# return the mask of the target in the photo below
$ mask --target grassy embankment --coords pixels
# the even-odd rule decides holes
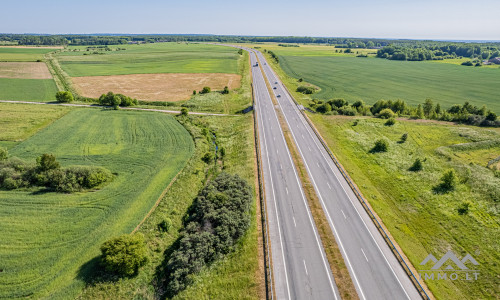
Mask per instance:
[[[420,262],[430,253],[439,258],[448,250],[453,250],[460,258],[469,252],[479,263],[480,279],[476,281],[425,280],[427,285],[438,299],[479,299],[494,298],[499,295],[498,277],[500,262],[499,252],[500,226],[499,206],[500,196],[500,174],[487,167],[488,161],[500,155],[500,131],[475,127],[460,126],[434,122],[398,121],[393,127],[384,126],[384,120],[366,118],[351,118],[316,115],[309,115],[333,152],[339,159],[417,270],[428,269],[430,266],[419,266]],[[442,194],[433,191],[443,173],[449,169],[456,169],[460,183],[453,192]],[[389,152],[374,154],[368,153],[375,141],[381,138],[389,139]],[[425,159],[422,172],[412,172],[408,170],[416,158]],[[470,203],[469,214],[460,215],[457,210],[464,203]],[[410,134],[406,143],[397,143],[404,132]]]
[[[477,106],[484,105],[500,114],[500,104],[497,97],[500,93],[500,87],[497,83],[500,79],[500,73],[498,69],[478,67],[468,67],[450,63],[437,63],[433,61],[416,62],[400,61],[393,61],[371,57],[366,58],[358,57],[354,54],[335,53],[333,47],[329,46],[289,47],[285,48],[274,45],[258,45],[263,49],[271,50],[278,55],[280,60],[279,67],[283,69],[286,77],[281,76],[289,88],[295,92],[296,86],[308,84],[296,82],[300,77],[306,82],[317,86],[322,90],[310,96],[303,95],[297,98],[304,101],[313,98],[322,99],[343,98],[352,103],[357,100],[362,100],[371,105],[379,99],[391,100],[402,99],[412,106],[424,102],[426,98],[431,98],[436,103],[440,103],[443,108],[447,108],[454,104],[463,104],[466,100]],[[269,57],[268,61],[276,66]]]
[[[0,78],[0,100],[38,101],[50,101],[55,100],[55,94],[58,90],[53,79],[30,79],[8,78]],[[55,50],[56,49],[36,48],[20,48],[0,47],[0,64],[3,62],[33,62],[44,59],[44,55]]]
[[[10,149],[10,154],[32,162],[41,153],[54,153],[62,165],[93,165],[106,167],[117,175],[112,182],[99,191],[73,194],[50,193],[35,189],[0,192],[0,267],[3,271],[0,277],[0,298],[44,297],[59,298],[70,298],[76,296],[89,279],[87,271],[95,266],[95,258],[99,253],[99,246],[110,237],[131,232],[149,211],[168,184],[184,166],[195,149],[190,135],[172,116],[156,113],[121,111],[105,111],[93,109],[73,109],[66,115]],[[21,124],[34,123],[26,128],[21,128],[19,135],[6,134],[6,139],[12,142],[24,137],[65,112],[59,108],[37,108],[49,110],[42,113],[40,118],[30,110],[33,106],[15,104],[24,107],[26,112],[15,111],[14,121]],[[11,108],[1,103],[0,110]],[[9,127],[17,126],[12,122]]]

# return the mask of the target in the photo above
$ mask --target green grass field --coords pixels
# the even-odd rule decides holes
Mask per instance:
[[[439,258],[450,249],[462,257],[469,252],[480,264],[477,268],[480,272],[479,281],[425,280],[437,299],[492,299],[499,296],[498,275],[500,271],[500,217],[499,212],[500,190],[500,177],[486,167],[489,157],[500,157],[500,131],[475,127],[459,126],[433,122],[399,121],[393,127],[384,126],[384,120],[369,118],[350,118],[318,115],[310,115],[313,121],[333,151],[387,227],[417,270],[428,269],[418,265],[430,252]],[[460,183],[455,191],[445,194],[435,194],[433,190],[443,173],[452,168],[457,171]],[[384,137],[389,140],[389,152],[374,154],[368,153],[376,140]],[[408,169],[416,158],[425,159],[423,171],[411,173]],[[456,208],[464,202],[470,203],[469,215],[459,215]],[[397,143],[403,133],[410,133],[406,143]],[[355,119],[359,119],[358,125],[353,126]]]
[[[116,46],[127,50],[115,51],[102,51],[102,55],[98,54],[82,55],[86,53],[92,53],[93,51],[87,52],[85,47],[69,47],[69,50],[81,50],[76,52],[62,52],[57,56],[62,68],[70,77],[111,75],[162,73],[238,73],[237,63],[239,55],[237,49],[212,45],[176,43],[157,43],[155,44],[127,45]],[[110,48],[116,49],[115,45]]]
[[[112,236],[131,232],[144,217],[175,175],[182,169],[193,153],[194,147],[190,134],[171,116],[166,114],[88,109],[75,109],[10,150],[11,155],[30,160],[43,153],[54,153],[62,165],[93,165],[106,167],[116,174],[114,180],[99,191],[94,192],[67,194],[38,192],[34,190],[1,191],[0,196],[0,264],[0,298],[74,298],[84,286],[88,278],[88,269],[92,267],[93,260],[99,253],[99,245]],[[27,123],[34,118],[30,112],[26,117]],[[18,137],[11,135],[14,140]]]
[[[55,95],[58,90],[53,79],[28,79],[6,78],[0,78],[0,100],[32,101],[39,102],[55,101]]]
[[[3,128],[0,132],[0,146],[12,147],[34,134],[39,130],[47,126],[67,113],[72,109],[71,107],[53,106],[45,105],[33,107],[33,106],[25,104],[0,103],[0,128]]]
[[[322,46],[280,47],[274,44],[260,46],[262,51],[266,49],[271,50],[279,56],[280,62],[278,72],[287,86],[292,92],[300,85],[305,83],[298,83],[297,79],[302,78],[306,82],[319,87],[320,91],[310,96],[293,94],[299,100],[306,101],[312,98],[320,99],[343,98],[352,103],[357,100],[362,100],[371,105],[380,99],[391,100],[401,99],[412,105],[416,105],[424,102],[426,98],[430,98],[447,108],[454,104],[463,104],[466,100],[478,106],[484,105],[500,114],[500,103],[497,98],[500,93],[500,87],[497,83],[500,79],[500,73],[498,68],[471,68],[459,65],[455,61],[448,63],[440,63],[432,61],[419,62],[393,61],[371,57],[366,58],[358,57],[354,54],[335,53],[335,48],[328,46]],[[352,50],[366,53],[375,50],[357,49]],[[268,59],[277,69],[277,65]]]
[[[179,235],[179,231],[182,227],[182,221],[189,207],[206,180],[207,165],[200,159],[211,146],[206,137],[202,136],[200,127],[188,122],[184,124],[194,136],[196,147],[193,157],[181,173],[157,208],[141,227],[138,231],[145,235],[151,261],[142,269],[137,277],[122,279],[116,282],[96,282],[89,285],[78,299],[155,299],[162,298],[160,290],[155,289],[156,282],[161,279],[161,271],[158,279],[158,268],[164,260],[164,254],[175,242]],[[221,261],[217,262],[194,277],[194,284],[176,296],[175,299],[261,299],[263,288],[262,276],[259,272],[258,237],[259,233],[257,228],[256,207],[252,208],[252,224],[247,234],[243,237],[236,250]],[[216,132],[219,144],[226,149],[226,156],[224,160],[224,170],[229,173],[236,173],[253,185],[255,181],[255,168],[253,152],[253,144],[252,115],[246,115],[237,117],[213,117],[203,116],[191,117],[197,124],[203,124]],[[173,223],[172,229],[167,233],[158,232],[158,223],[168,217]]]
[[[50,49],[41,47],[39,48],[20,48],[4,47],[0,47],[0,62],[10,61],[17,62],[31,62],[39,60],[43,60],[45,54],[51,52],[56,51],[56,49]]]

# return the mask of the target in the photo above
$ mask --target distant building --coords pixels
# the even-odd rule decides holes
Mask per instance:
[[[500,66],[500,57],[495,57],[497,58],[493,58],[489,60],[490,63],[499,64]]]

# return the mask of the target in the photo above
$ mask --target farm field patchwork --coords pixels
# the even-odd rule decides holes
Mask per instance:
[[[500,181],[499,172],[486,166],[491,158],[500,156],[500,131],[492,129],[445,124],[437,122],[427,122],[400,120],[393,126],[385,126],[383,120],[371,118],[353,118],[310,114],[311,118],[333,152],[344,166],[417,270],[423,270],[419,263],[430,253],[439,258],[451,249],[461,257],[469,253],[480,263],[476,268],[481,272],[478,280],[424,280],[437,299],[482,299],[493,298],[500,293],[497,275],[500,271],[499,243],[500,229],[499,203],[500,199]],[[440,181],[442,174],[449,169],[456,169],[459,184],[454,191],[442,194],[433,190]],[[376,154],[368,153],[377,139],[389,140],[389,152]],[[423,160],[423,170],[419,172],[408,171],[417,157]],[[465,203],[469,203],[468,213],[460,215],[457,209]],[[398,142],[404,133],[408,133],[408,140],[403,143]]]
[[[73,77],[72,80],[80,94],[87,97],[97,98],[101,95],[110,91],[123,94],[140,100],[159,101],[176,101],[187,100],[192,96],[193,90],[200,91],[204,86],[208,86],[215,90],[222,90],[226,85],[230,89],[234,89],[240,87],[240,75],[235,74],[217,73],[166,73],[162,74],[135,74],[125,75],[103,76]]]
[[[52,79],[52,76],[47,67],[45,63],[39,62],[0,62],[0,78],[9,78],[32,79]]]
[[[94,265],[101,243],[113,236],[131,232],[149,211],[172,179],[184,166],[194,151],[193,141],[187,130],[171,116],[159,113],[99,110],[95,109],[73,109],[66,115],[21,143],[10,149],[10,154],[32,162],[42,153],[53,153],[63,166],[76,165],[92,165],[105,167],[115,173],[114,180],[99,191],[73,194],[49,193],[33,190],[1,191],[0,196],[0,268],[2,272],[0,278],[0,298],[48,297],[55,298],[74,298],[88,281],[86,270]],[[24,118],[27,122],[34,117],[27,113]],[[11,134],[10,139],[18,138]]]
[[[500,102],[498,102],[500,74],[499,69],[487,68],[472,68],[448,63],[397,61],[393,61],[371,57],[363,58],[353,55],[329,53],[327,56],[323,50],[314,52],[304,47],[295,48],[291,47],[281,49],[272,50],[280,57],[280,66],[287,75],[294,78],[295,82],[286,82],[289,88],[294,89],[298,84],[295,80],[303,77],[304,81],[320,87],[321,91],[310,96],[319,99],[343,98],[352,103],[357,100],[362,100],[371,105],[380,99],[391,100],[401,99],[412,105],[416,105],[424,102],[427,97],[447,108],[454,104],[463,104],[466,100],[477,106],[485,105],[500,114]],[[261,50],[269,48],[263,45]]]

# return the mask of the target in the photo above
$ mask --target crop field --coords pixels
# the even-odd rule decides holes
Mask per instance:
[[[44,153],[53,153],[63,165],[93,165],[106,167],[115,174],[114,180],[99,191],[73,194],[51,193],[34,190],[1,191],[0,199],[0,298],[74,298],[88,281],[87,270],[93,266],[101,244],[110,237],[131,232],[145,216],[174,177],[185,165],[194,151],[193,141],[187,130],[171,116],[166,114],[88,109],[73,109],[66,115],[21,143],[10,149],[10,154],[33,162],[35,157]],[[27,114],[26,121],[33,117]]]
[[[123,94],[140,100],[159,101],[180,101],[189,99],[192,96],[193,90],[199,91],[206,86],[210,87],[214,90],[222,90],[226,85],[230,89],[234,89],[240,87],[240,75],[235,74],[215,73],[166,73],[164,74],[140,74],[101,76],[75,77],[72,80],[80,94],[87,97],[97,98],[101,95],[110,91]]]
[[[233,74],[237,73],[237,63],[239,55],[237,49],[212,45],[176,43],[156,43],[154,44],[128,45],[121,45],[117,47],[127,50],[113,51],[99,51],[103,54],[89,54],[95,51],[85,51],[86,47],[69,47],[69,50],[78,50],[75,52],[71,51],[59,53],[58,58],[64,71],[71,77],[115,75],[169,73],[228,73]],[[113,45],[112,49],[116,49]],[[82,55],[85,53],[90,55]]]
[[[325,50],[326,46],[311,46],[314,50],[302,46],[285,48],[276,46],[272,47],[261,45],[262,49],[271,49],[280,57],[280,66],[284,72],[291,80],[284,79],[288,87],[293,90],[299,85],[297,79],[302,78],[306,82],[312,84],[322,89],[310,97],[320,99],[343,98],[352,103],[357,100],[362,100],[371,105],[380,99],[391,100],[401,99],[412,105],[423,103],[425,99],[430,98],[447,108],[454,104],[463,104],[466,100],[477,106],[485,105],[500,114],[500,103],[497,98],[500,93],[500,86],[495,83],[500,82],[500,73],[498,68],[482,68],[467,67],[450,63],[395,61],[370,57],[366,58],[358,57],[353,54],[338,54]]]
[[[52,76],[47,67],[45,63],[39,62],[0,62],[0,78],[9,78],[32,79],[52,79]]]
[[[0,61],[4,62],[8,61],[13,62],[34,62],[38,60],[43,60],[45,54],[55,51],[54,47],[25,47],[17,46],[15,47],[0,47]]]
[[[55,101],[55,95],[58,90],[53,79],[30,79],[8,78],[0,78],[0,100],[36,101],[44,102],[49,101]]]
[[[439,258],[451,249],[461,258],[469,252],[480,264],[474,267],[481,272],[477,280],[426,280],[427,285],[438,299],[492,299],[499,295],[498,275],[500,271],[500,243],[500,217],[499,213],[500,189],[499,172],[486,166],[490,158],[500,156],[500,132],[496,130],[431,122],[400,120],[393,126],[384,126],[383,120],[370,118],[349,118],[336,116],[310,115],[333,152],[339,159],[417,270],[429,269],[419,264],[430,253]],[[440,181],[442,174],[449,169],[456,169],[459,185],[450,193],[438,193],[433,190]],[[375,154],[369,153],[375,141],[383,137],[389,141],[389,152]],[[423,171],[413,172],[408,170],[417,157],[423,160]],[[470,203],[468,213],[460,215],[457,208],[465,203]],[[404,133],[408,133],[408,140],[404,143],[397,142]]]
[[[0,132],[0,146],[2,146],[10,148],[34,134],[39,130],[47,126],[73,109],[70,107],[42,105],[34,107],[28,104],[22,104],[0,103]]]

